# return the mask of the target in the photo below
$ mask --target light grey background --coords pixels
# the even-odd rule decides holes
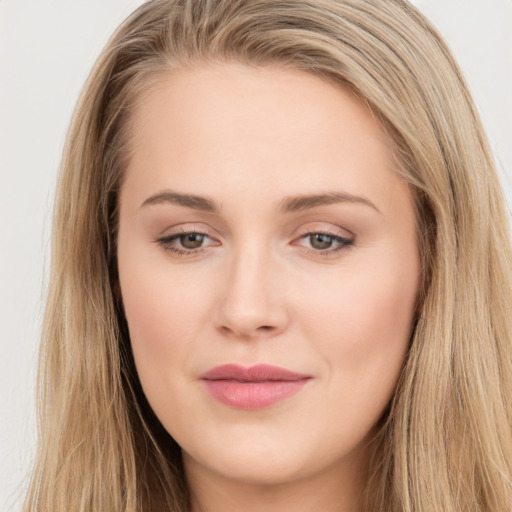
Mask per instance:
[[[0,418],[0,511],[20,510],[28,471],[33,458],[36,436],[34,392],[37,350],[50,257],[51,211],[57,169],[71,113],[80,89],[96,57],[114,28],[142,1],[138,0],[0,0]],[[466,76],[488,132],[510,206],[512,198],[512,0],[414,0],[415,4],[433,21],[450,45]]]

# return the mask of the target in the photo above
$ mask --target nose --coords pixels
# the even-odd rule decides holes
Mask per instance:
[[[253,248],[247,246],[237,254],[233,254],[231,258],[226,262],[225,272],[220,277],[221,282],[219,299],[216,304],[215,321],[217,328],[225,334],[248,340],[263,337],[273,337],[285,330],[289,320],[289,316],[283,294],[282,281],[278,279],[279,270],[269,251],[257,250],[253,244]]]

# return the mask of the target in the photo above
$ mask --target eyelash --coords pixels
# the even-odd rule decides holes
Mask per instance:
[[[324,235],[330,237],[334,243],[339,243],[338,247],[324,250],[316,249],[305,249],[307,254],[312,255],[326,257],[336,254],[349,249],[353,245],[355,240],[340,236],[331,232],[319,230],[320,231],[311,231],[300,236],[299,239],[303,239],[315,235]],[[156,242],[162,246],[165,250],[171,252],[180,257],[184,257],[196,255],[203,252],[206,249],[203,247],[192,249],[180,249],[170,245],[184,235],[195,234],[208,238],[212,238],[205,233],[193,230],[187,230],[157,239]]]

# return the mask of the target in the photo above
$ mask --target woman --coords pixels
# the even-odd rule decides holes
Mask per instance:
[[[459,70],[442,41],[425,19],[405,1],[203,1],[153,0],[143,5],[118,29],[100,58],[77,107],[64,156],[55,213],[52,272],[42,351],[42,439],[26,510],[245,510],[506,511],[512,501],[512,451],[511,250],[504,203],[483,130]]]

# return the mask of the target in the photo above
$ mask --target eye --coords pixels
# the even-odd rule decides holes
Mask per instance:
[[[204,245],[208,240],[213,241],[211,237],[204,233],[193,231],[183,231],[181,232],[159,238],[155,241],[162,246],[165,250],[176,254],[180,256],[194,255],[204,250]]]
[[[166,250],[179,256],[193,256],[205,250],[208,245],[220,245],[215,240],[205,233],[194,231],[183,231],[159,238],[155,241]],[[301,236],[298,240],[305,241],[309,248],[305,247],[306,253],[315,255],[328,256],[336,254],[349,248],[354,243],[354,239],[347,238],[331,232],[320,232],[310,232]]]
[[[354,243],[354,239],[348,238],[329,232],[310,232],[300,237],[300,240],[303,240],[308,243],[310,248],[305,251],[309,254],[327,256],[335,254],[347,249]]]
[[[201,247],[206,236],[202,234],[196,233],[188,233],[177,236],[177,239],[184,248],[192,250]]]

